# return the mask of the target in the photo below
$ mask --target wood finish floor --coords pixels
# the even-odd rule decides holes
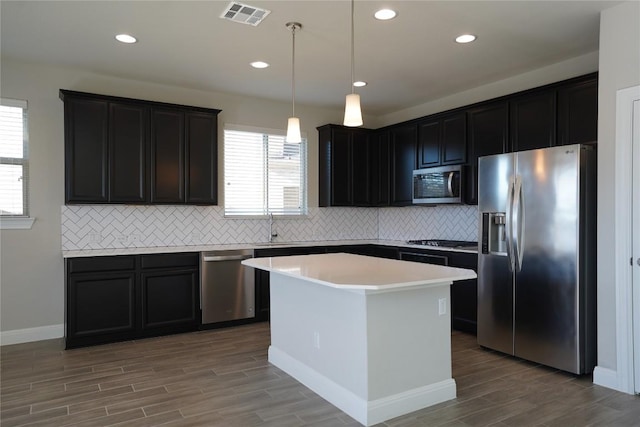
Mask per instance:
[[[215,426],[238,427],[263,426],[314,426],[318,427],[359,426],[357,422],[278,369],[268,364],[269,324],[262,323],[225,329],[207,331],[64,351],[61,339],[1,347],[1,426],[149,426]],[[453,375],[458,387],[457,399],[390,420],[379,426],[588,426],[640,426],[640,398],[593,385],[590,377],[577,377],[479,348],[473,335],[454,332],[452,337],[453,355]]]

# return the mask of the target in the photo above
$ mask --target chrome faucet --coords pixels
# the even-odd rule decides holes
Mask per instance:
[[[273,232],[273,223],[274,219],[273,217],[273,213],[269,213],[269,243],[273,243],[273,239],[279,236],[277,232]]]

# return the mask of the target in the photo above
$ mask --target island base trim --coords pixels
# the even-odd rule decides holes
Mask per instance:
[[[370,401],[366,400],[324,376],[300,361],[295,359],[283,351],[271,345],[268,351],[268,359],[270,363],[282,370],[363,425],[369,426],[452,399],[456,399],[456,385],[455,380],[449,379],[393,395]]]

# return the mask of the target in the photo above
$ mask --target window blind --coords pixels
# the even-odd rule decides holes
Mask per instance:
[[[307,211],[306,176],[306,167],[307,161],[306,140],[299,144],[286,144],[284,135],[260,132],[253,132],[230,129],[224,129],[224,171],[225,215],[262,216],[270,214],[279,215],[305,215]]]
[[[26,101],[1,98],[0,103],[0,215],[7,216],[28,216],[27,194],[28,184],[28,161],[27,138],[27,105]]]

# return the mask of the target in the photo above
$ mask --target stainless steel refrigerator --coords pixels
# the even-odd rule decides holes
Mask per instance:
[[[483,157],[479,158],[478,181],[479,234],[480,250],[478,261],[478,343],[482,346],[576,374],[590,373],[596,364],[596,149],[589,145],[570,145]]]

